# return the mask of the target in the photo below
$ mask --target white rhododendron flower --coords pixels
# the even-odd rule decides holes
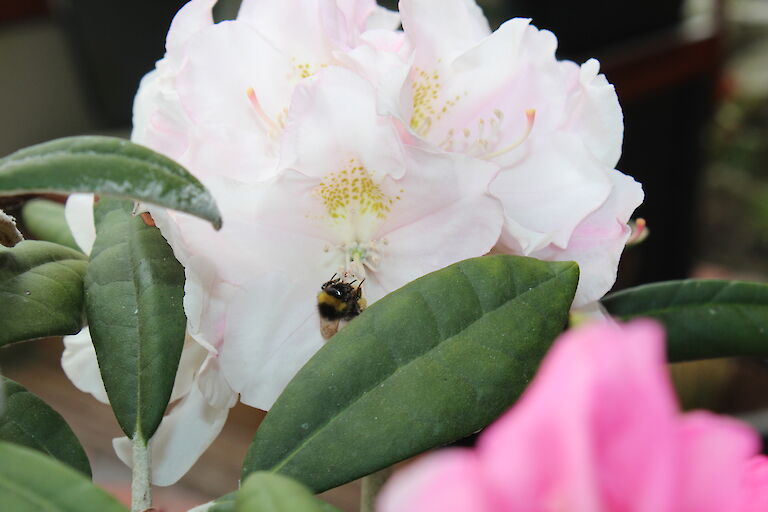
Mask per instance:
[[[466,258],[502,251],[554,260],[577,260],[583,271],[575,306],[596,300],[611,287],[627,232],[626,222],[643,197],[638,183],[613,169],[620,154],[623,121],[615,94],[592,60],[582,66],[554,59],[556,40],[551,33],[533,28],[526,20],[512,20],[493,34],[473,0],[402,0],[403,31],[398,30],[400,17],[368,0],[244,0],[237,20],[212,23],[213,0],[192,0],[175,17],[168,35],[165,56],[143,80],[135,101],[133,139],[182,163],[211,190],[222,211],[225,226],[216,233],[204,220],[154,207],[149,210],[186,272],[184,305],[188,335],[173,399],[179,399],[151,441],[154,484],[168,485],[182,476],[217,435],[237,398],[249,405],[267,410],[294,374],[324,344],[316,302],[320,286],[335,274],[359,281],[368,304],[422,275]],[[89,336],[69,337],[63,365],[78,387],[105,400]],[[94,240],[92,197],[75,195],[67,203],[67,218],[78,242],[87,251]],[[114,442],[120,458],[130,464],[130,442],[125,437]]]
[[[581,66],[555,58],[556,38],[550,31],[538,30],[525,19],[512,19],[491,34],[486,20],[473,0],[400,0],[400,10],[406,35],[414,50],[413,65],[395,111],[414,135],[448,152],[459,152],[498,163],[503,168],[489,189],[504,205],[505,226],[499,244],[500,251],[552,260],[575,260],[580,264],[581,276],[574,305],[580,307],[603,296],[613,286],[620,254],[629,235],[627,220],[644,197],[639,183],[614,169],[621,152],[623,128],[622,113],[613,87],[598,73],[599,63],[593,59]]]

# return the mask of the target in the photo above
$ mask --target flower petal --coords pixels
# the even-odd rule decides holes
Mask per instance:
[[[382,287],[382,291],[389,293],[418,277],[464,259],[488,253],[498,239],[502,221],[500,203],[486,193],[487,184],[499,169],[495,164],[461,155],[436,154],[410,147],[408,173],[390,187],[402,197],[393,207],[376,238],[382,240],[380,266],[373,277]]]
[[[387,512],[498,512],[503,509],[494,506],[494,497],[484,481],[482,468],[473,451],[458,449],[450,449],[429,455],[394,475],[384,488],[378,499],[377,510]]]
[[[377,5],[374,11],[369,16],[366,21],[366,30],[380,30],[395,31],[400,27],[401,23],[400,13]]]
[[[287,275],[276,272],[261,275],[246,285],[233,298],[228,310],[225,338],[226,342],[221,349],[220,362],[229,385],[241,394],[241,402],[267,411],[293,376],[323,344],[316,307],[315,296],[322,282],[296,281]]]
[[[682,462],[676,484],[677,503],[673,510],[677,512],[720,512],[728,510],[737,510],[740,504],[743,481],[743,470],[751,457],[759,451],[760,441],[755,431],[742,422],[704,412],[696,412],[685,415],[679,427]]]
[[[390,119],[378,115],[376,108],[376,92],[369,82],[352,72],[341,68],[327,68],[312,81],[297,87],[293,97],[283,144],[281,167],[295,169],[310,176],[321,177],[339,166],[346,158],[357,158],[376,180],[380,173],[401,177],[404,171],[403,154],[397,132]]]
[[[208,351],[187,334],[182,351],[172,392],[169,402],[172,403],[188,394],[194,384],[194,379],[197,372],[208,353]]]
[[[265,136],[273,128],[265,119],[270,118],[272,123],[278,123],[278,117],[289,104],[293,71],[289,58],[269,44],[259,32],[246,23],[221,22],[204,31],[187,44],[187,62],[178,74],[176,84],[180,98],[190,116],[195,122],[225,128],[233,133],[240,130],[257,135]],[[253,90],[261,111],[256,108],[249,96],[249,89]]]
[[[109,400],[100,373],[97,358],[88,327],[84,327],[78,334],[63,337],[64,349],[62,356],[62,367],[66,375],[79,390],[90,394],[103,403],[108,404]]]
[[[418,49],[416,62],[433,62],[442,57],[447,61],[476,44],[491,33],[487,20],[474,0],[401,0],[399,6],[403,27],[408,37]]]
[[[292,0],[288,1],[260,0],[243,0],[238,15],[238,21],[245,21],[255,27],[272,45],[283,50],[299,64],[307,64],[313,68],[330,62],[332,53],[331,41],[343,41],[348,39],[344,24],[334,24],[337,13],[341,14],[332,0]]]
[[[505,217],[509,220],[502,235],[502,244],[506,246],[519,244],[526,255],[551,243],[562,247],[566,246],[576,226],[605,202],[611,192],[612,184],[606,168],[589,153],[579,139],[571,134],[554,133],[547,137],[538,138],[528,146],[525,158],[512,168],[505,168],[490,185],[490,192],[503,203]]]
[[[103,403],[108,404],[109,400],[101,377],[97,358],[88,327],[84,327],[79,334],[64,337],[64,350],[62,354],[62,368],[67,376],[79,390],[90,394]],[[189,392],[195,375],[207,352],[205,349],[188,336],[185,340],[171,396],[169,401],[174,402]]]
[[[65,218],[75,240],[84,253],[90,254],[96,237],[96,233],[93,212],[93,194],[71,194],[67,200],[65,208]]]
[[[194,385],[190,392],[163,420],[150,442],[150,453],[152,484],[160,486],[167,486],[176,483],[192,466],[218,435],[223,427],[230,408],[219,408],[210,406],[198,388]],[[113,447],[120,460],[130,467],[132,466],[132,443],[127,437],[113,439]]]
[[[749,460],[746,466],[743,478],[743,495],[741,508],[739,508],[739,512],[763,512],[768,510],[768,457],[762,455],[758,455]]]
[[[590,59],[578,68],[571,62],[561,62],[560,66],[576,68],[573,72],[573,92],[565,108],[570,117],[564,121],[564,128],[580,133],[589,150],[608,167],[615,167],[621,154],[623,135],[623,114],[614,87],[599,71],[600,63],[595,59]]]
[[[478,445],[487,476],[510,510],[513,504],[530,504],[532,511],[545,504],[554,510],[621,510],[667,512],[675,487],[676,420],[672,388],[664,367],[663,334],[661,328],[650,322],[636,322],[626,326],[595,324],[566,333],[551,350],[532,383],[514,408],[489,428],[481,438]]]
[[[166,47],[168,51],[173,51],[180,50],[187,41],[206,27],[213,25],[212,9],[217,0],[191,0],[181,8],[175,16],[171,24],[166,40]]]
[[[607,200],[599,209],[588,216],[575,228],[566,247],[562,248],[552,244],[531,253],[530,256],[550,261],[576,261],[580,268],[580,277],[574,304],[575,308],[599,299],[608,292],[615,282],[618,264],[626,242],[630,234],[627,223],[631,215],[644,198],[641,186],[630,177],[616,171],[611,171],[610,176],[613,183],[613,190]]]
[[[206,399],[209,405],[216,408],[232,408],[237,402],[238,395],[229,386],[221,369],[218,356],[209,355],[200,368],[198,375],[198,386],[200,391]]]

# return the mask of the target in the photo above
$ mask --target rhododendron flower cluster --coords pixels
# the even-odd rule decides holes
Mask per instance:
[[[393,478],[379,498],[380,512],[595,512],[755,512],[768,510],[768,458],[759,455],[760,440],[756,432],[738,421],[699,411],[679,415],[666,369],[662,328],[648,321],[637,321],[629,325],[595,324],[563,335],[547,355],[535,379],[515,406],[480,435],[476,449],[451,449],[426,456]]]
[[[157,208],[149,209],[186,271],[185,306],[191,352],[180,369],[182,397],[152,440],[155,483],[168,484],[180,477],[217,434],[237,396],[247,404],[267,410],[293,375],[323,345],[315,299],[321,284],[336,274],[361,281],[368,304],[418,277],[460,260],[496,251],[580,263],[582,277],[574,304],[581,307],[601,297],[613,284],[619,257],[629,234],[628,219],[643,197],[637,182],[615,169],[622,143],[622,114],[614,91],[593,59],[582,65],[555,59],[556,38],[521,19],[510,20],[493,33],[473,0],[401,0],[399,14],[378,7],[373,0],[243,0],[237,20],[213,23],[211,9],[216,0],[192,0],[175,16],[167,38],[166,55],[143,80],[135,102],[133,139],[182,163],[211,190],[222,209],[224,228],[217,233],[201,219]],[[83,370],[96,360],[69,341],[64,367],[83,390],[99,389],[98,374]],[[67,217],[85,249],[94,236],[89,197],[71,198]],[[131,458],[126,438],[115,443],[123,460]]]

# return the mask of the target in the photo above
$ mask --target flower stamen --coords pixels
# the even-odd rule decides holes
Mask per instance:
[[[265,124],[269,131],[276,133],[281,132],[281,127],[273,120],[269,116],[264,110],[260,103],[253,88],[249,87],[246,92],[246,94],[254,110],[261,121]]]
[[[497,151],[484,155],[484,158],[491,159],[507,153],[515,149],[525,142],[531,133],[535,120],[536,109],[527,109],[525,112],[527,122],[525,131],[523,133],[518,139],[511,144]],[[497,113],[497,117],[502,118]]]

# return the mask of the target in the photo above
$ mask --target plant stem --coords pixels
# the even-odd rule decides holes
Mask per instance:
[[[147,443],[138,432],[132,440],[133,444],[132,490],[132,512],[143,512],[151,508],[151,497],[150,472],[151,474],[150,452]]]
[[[363,477],[361,491],[361,503],[360,512],[375,512],[376,508],[376,500],[380,490],[393,472],[392,467],[388,467],[379,471]]]

